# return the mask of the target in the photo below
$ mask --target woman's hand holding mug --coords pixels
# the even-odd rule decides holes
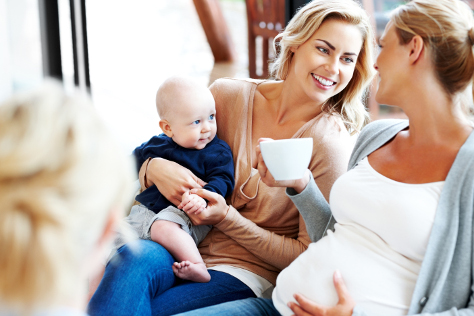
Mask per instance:
[[[261,152],[260,145],[257,145],[256,149],[257,157],[257,169],[263,182],[270,187],[286,187],[293,188],[297,193],[301,193],[305,188],[309,181],[310,177],[310,172],[307,168],[303,177],[299,179],[291,180],[282,180],[278,181],[274,179],[274,178],[268,169],[266,165]],[[259,143],[263,141],[269,141],[274,140],[269,138],[259,138]]]

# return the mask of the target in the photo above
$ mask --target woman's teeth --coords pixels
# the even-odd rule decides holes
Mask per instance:
[[[325,79],[317,75],[313,74],[313,77],[319,82],[323,85],[326,86],[330,86],[335,84],[335,82],[328,80]]]

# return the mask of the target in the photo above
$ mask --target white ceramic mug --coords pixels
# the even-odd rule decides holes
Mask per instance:
[[[293,139],[271,140],[259,142],[260,148],[265,164],[276,181],[301,179],[309,165],[311,159],[313,143],[313,138],[295,138]]]

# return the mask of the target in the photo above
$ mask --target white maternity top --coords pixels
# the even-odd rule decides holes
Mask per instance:
[[[334,232],[330,231],[318,242],[310,244],[309,248],[279,274],[272,298],[275,306],[282,315],[293,315],[286,303],[294,301],[293,294],[300,293],[318,303],[328,306],[337,304],[338,297],[333,284],[333,274],[336,269],[340,271],[350,293],[358,305],[369,314],[382,315],[405,315],[408,310],[415,285],[427,245],[444,181],[424,184],[408,184],[395,181],[380,174],[371,167],[366,157],[354,168],[339,178],[333,186],[330,196],[330,204],[333,215],[337,222]]]

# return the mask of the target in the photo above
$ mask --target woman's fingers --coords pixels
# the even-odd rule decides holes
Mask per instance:
[[[195,176],[194,175],[193,173],[194,179],[197,185],[199,185],[200,188],[201,186],[201,188],[205,186],[207,183],[202,180],[199,178]]]
[[[344,281],[343,280],[339,270],[334,271],[333,279],[334,285],[339,298],[339,304],[346,304],[344,303],[354,304],[354,302],[348,291]]]
[[[258,141],[259,143],[263,141],[273,141],[273,139],[271,138],[259,138]]]
[[[261,150],[260,146],[261,145],[257,145],[256,147],[256,151],[257,157],[260,153],[261,155]],[[261,141],[264,141],[273,140],[269,138],[260,138],[258,141],[258,143],[260,144]]]
[[[197,214],[188,213],[191,220],[195,225],[214,225],[222,221],[228,213],[229,207],[226,203],[225,199],[220,195],[216,193],[203,189],[191,189],[190,193],[198,195],[207,201],[207,207]]]
[[[195,194],[199,196],[208,201],[209,204],[214,204],[218,202],[218,199],[220,195],[214,192],[209,191],[204,189],[192,189],[190,192],[190,193]]]
[[[259,172],[262,178],[264,178],[268,170],[264,161],[261,151],[260,145],[257,145],[256,147],[257,165],[257,170],[259,170]],[[264,141],[273,140],[270,138],[259,138],[258,142],[260,143],[260,142]],[[262,174],[263,171],[263,176]]]
[[[313,301],[310,300],[301,294],[298,293],[294,295],[295,300],[297,301],[300,308],[309,315],[323,315],[325,307],[321,306]]]
[[[267,185],[272,187],[276,186],[277,182],[269,171],[263,159],[263,157],[260,152],[257,157],[257,169],[263,182]]]
[[[256,149],[257,157],[257,169],[263,182],[268,186],[273,187],[288,187],[295,182],[293,180],[289,181],[276,181],[271,173],[268,169],[263,158],[263,156],[260,149],[260,146],[257,146],[257,151]],[[266,140],[271,140],[273,139],[265,138],[261,138],[260,137],[259,142]]]
[[[206,183],[197,177],[188,169],[172,161],[160,158],[153,158],[148,164],[146,170],[146,178],[154,184],[156,185],[161,194],[176,206],[180,205],[183,194],[193,188],[202,188]]]
[[[173,196],[169,198],[169,201],[174,205],[179,205],[181,203],[179,199],[178,199],[174,196]]]
[[[289,308],[294,312],[296,316],[309,316],[307,315],[316,316],[350,316],[355,305],[354,301],[350,295],[339,271],[337,269],[333,276],[334,285],[339,298],[337,305],[329,307],[320,305],[300,294],[295,294],[294,297],[297,303],[291,302],[288,303]]]
[[[303,178],[299,179],[291,180],[285,180],[279,181],[275,180],[273,176],[267,167],[265,163],[262,155],[259,149],[259,146],[257,146],[257,169],[263,182],[268,186],[273,187],[290,187],[295,189],[298,193],[302,192],[308,183],[310,178],[310,172],[308,168],[305,172]]]
[[[280,183],[276,181],[271,173],[268,169],[264,161],[261,151],[260,145],[258,145],[256,149],[257,159],[257,169],[263,182],[267,185],[271,187],[280,187],[287,186],[287,183]],[[260,138],[258,141],[259,143],[263,141],[271,141],[274,139],[268,138]]]
[[[288,303],[288,307],[294,312],[294,315],[299,316],[312,316],[315,314],[312,314],[306,311],[299,305],[293,302],[289,302],[291,303]]]

